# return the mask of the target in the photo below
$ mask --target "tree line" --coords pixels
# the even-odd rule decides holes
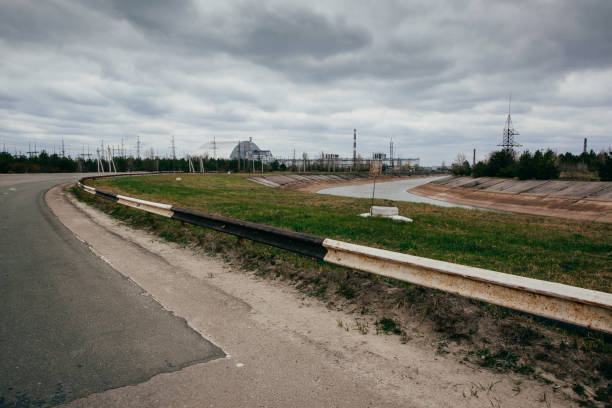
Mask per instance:
[[[550,149],[545,151],[538,150],[533,153],[526,151],[519,155],[515,152],[510,150],[502,150],[491,153],[486,160],[477,162],[472,167],[463,154],[459,154],[451,168],[452,173],[456,175],[470,175],[474,177],[498,177],[517,178],[522,180],[531,179],[557,179],[561,177],[569,179],[612,181],[612,151],[596,153],[592,150],[579,155],[575,155],[569,152],[559,155]]]
[[[36,155],[12,155],[7,152],[0,152],[0,173],[47,173],[70,172],[98,172],[100,163],[95,159],[88,159],[65,157],[55,154],[50,155],[44,151]],[[243,159],[216,159],[209,157],[202,157],[202,168],[200,168],[200,157],[193,157],[191,163],[195,172],[258,172],[291,171],[295,172],[304,171],[324,172],[347,171],[346,167],[341,166],[336,170],[327,159],[308,159],[300,164],[286,164],[277,160],[263,163],[259,160]],[[175,159],[155,157],[140,158],[115,156],[112,165],[105,158],[101,163],[105,172],[113,171],[124,172],[147,171],[165,171],[190,172],[189,160],[185,158],[179,158]],[[413,174],[423,174],[423,169],[404,166],[402,170],[394,170],[389,167],[383,166],[384,172],[405,172]],[[369,162],[360,159],[356,171],[363,172],[369,172]]]
[[[0,173],[47,173],[70,172],[98,172],[99,164],[96,159],[86,159],[67,157],[62,157],[56,154],[49,154],[44,151],[37,155],[13,155],[7,152],[0,152]],[[101,162],[106,172],[115,170],[119,172],[148,171],[172,171],[189,172],[190,168],[188,159],[184,158],[175,159],[154,157],[145,158],[123,157],[119,156],[113,158],[113,167],[106,159]],[[201,159],[203,167],[201,170],[199,158],[192,159],[192,164],[196,172],[203,171],[207,172],[248,171],[261,171],[262,167],[261,161],[220,159],[206,157]],[[263,165],[264,171],[285,170],[286,166],[277,162]]]

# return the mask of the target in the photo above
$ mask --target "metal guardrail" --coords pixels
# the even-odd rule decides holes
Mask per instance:
[[[109,193],[83,184],[86,179],[82,179],[77,185],[86,192],[117,203],[177,220],[223,232],[325,261],[334,264],[383,276],[418,285],[436,289],[543,317],[612,334],[612,294],[550,282],[440,261],[314,236],[212,214],[207,214],[192,210]]]

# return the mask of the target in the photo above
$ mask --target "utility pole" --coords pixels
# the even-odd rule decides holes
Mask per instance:
[[[394,150],[393,141],[391,137],[390,144],[390,161],[391,171],[393,171],[394,167]]]
[[[174,160],[176,160],[175,143],[174,136],[173,134],[171,140],[172,158]]]
[[[356,154],[356,129],[354,129],[353,140],[353,168],[354,172],[356,168],[356,159],[357,161]]]
[[[112,158],[111,147],[109,146],[107,146],[107,151],[104,153],[107,153],[108,165],[108,171],[109,173],[112,172]]]
[[[103,158],[101,154],[103,154],[103,149],[101,152],[100,148],[98,148],[96,149],[97,157],[97,172],[99,173],[101,172],[102,173],[106,172],[104,171]]]

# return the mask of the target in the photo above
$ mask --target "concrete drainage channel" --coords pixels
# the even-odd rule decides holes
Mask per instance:
[[[551,282],[528,278],[425,258],[284,230],[278,228],[154,202],[113,194],[85,185],[86,180],[96,177],[82,179],[77,185],[89,193],[120,204],[155,214],[248,239],[349,268],[367,272],[493,304],[562,322],[612,334],[612,294]]]

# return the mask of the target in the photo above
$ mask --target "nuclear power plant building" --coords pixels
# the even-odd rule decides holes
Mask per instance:
[[[259,161],[266,163],[272,162],[274,159],[271,152],[268,150],[261,150],[255,143],[250,140],[248,141],[241,141],[235,146],[230,155],[230,159],[239,159],[237,158]]]

